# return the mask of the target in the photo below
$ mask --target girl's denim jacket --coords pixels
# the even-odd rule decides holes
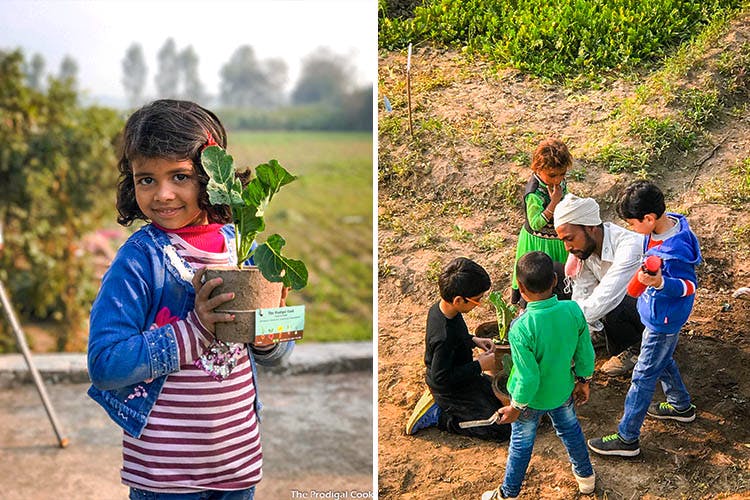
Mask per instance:
[[[157,312],[166,306],[172,315],[183,318],[194,308],[195,293],[191,281],[193,271],[190,265],[178,256],[165,233],[151,225],[146,225],[130,237],[120,249],[104,277],[91,311],[88,350],[88,369],[92,384],[87,394],[105,408],[110,417],[131,436],[140,437],[150,412],[161,391],[167,375],[179,370],[179,359],[174,330],[170,324],[152,329]],[[255,361],[263,365],[278,364],[289,356],[294,346],[294,342],[284,342],[267,352],[254,352],[251,345],[248,349],[256,388],[255,410],[259,417],[261,405],[258,395]],[[236,261],[233,225],[227,225],[221,229],[233,262]]]

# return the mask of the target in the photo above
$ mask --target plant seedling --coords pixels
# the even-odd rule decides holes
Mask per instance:
[[[232,213],[236,236],[237,264],[239,269],[252,256],[256,265],[267,280],[273,282],[281,282],[287,287],[298,290],[307,285],[308,270],[302,261],[290,259],[282,255],[281,248],[287,243],[279,234],[271,234],[263,244],[253,247],[257,235],[265,229],[264,215],[273,196],[285,185],[296,179],[275,160],[256,166],[255,176],[244,189],[240,180],[236,175],[233,157],[218,146],[209,146],[203,150],[201,157],[202,164],[209,177],[207,188],[210,203],[216,205],[228,205]]]
[[[489,294],[488,301],[495,306],[498,326],[498,335],[492,340],[497,344],[507,344],[507,335],[510,324],[513,318],[517,314],[517,309],[515,305],[508,305],[502,297],[501,293],[497,291],[494,291]]]

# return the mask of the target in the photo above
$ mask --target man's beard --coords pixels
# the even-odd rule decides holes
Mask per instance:
[[[585,260],[589,258],[591,254],[595,251],[596,247],[596,243],[594,239],[590,237],[588,233],[584,233],[585,237],[585,244],[582,250],[572,252],[575,256],[582,260]]]

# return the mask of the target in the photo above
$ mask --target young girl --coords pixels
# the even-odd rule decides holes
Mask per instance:
[[[120,176],[117,195],[118,223],[128,227],[136,218],[151,222],[132,235],[119,250],[103,280],[91,313],[87,364],[93,385],[88,392],[124,430],[122,482],[130,488],[130,499],[251,499],[261,478],[262,455],[258,413],[261,407],[257,391],[255,362],[275,365],[291,353],[293,342],[280,343],[269,349],[223,343],[213,340],[214,323],[233,320],[231,315],[212,311],[234,295],[228,292],[209,299],[210,292],[222,281],[218,278],[202,283],[204,265],[236,263],[234,232],[229,208],[210,206],[206,189],[208,177],[200,162],[201,151],[209,144],[226,148],[226,132],[216,115],[189,101],[159,100],[136,111],[126,122],[119,162]]]
[[[517,304],[521,299],[516,276],[515,265],[524,254],[533,251],[542,251],[551,257],[553,261],[565,264],[568,255],[563,243],[557,236],[553,223],[554,209],[567,192],[565,177],[567,171],[572,165],[572,158],[565,144],[558,139],[548,138],[539,144],[533,154],[531,166],[533,173],[526,187],[523,199],[525,222],[519,234],[512,282],[512,293],[511,302]]]

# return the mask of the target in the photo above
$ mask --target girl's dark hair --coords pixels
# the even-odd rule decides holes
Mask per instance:
[[[178,161],[191,160],[198,176],[200,188],[198,204],[201,209],[205,210],[211,223],[232,223],[231,209],[226,205],[214,206],[210,204],[206,188],[209,178],[200,161],[201,152],[208,141],[209,132],[219,147],[226,149],[226,131],[217,116],[212,112],[192,102],[167,99],[152,102],[135,111],[129,118],[126,123],[120,139],[118,168],[120,173],[117,189],[117,199],[118,223],[128,227],[135,219],[148,220],[137,205],[133,177],[132,162],[141,159],[157,158]]]
[[[666,207],[663,193],[653,182],[642,180],[631,184],[623,191],[617,204],[617,213],[623,219],[636,219],[641,222],[645,215],[652,213],[658,218],[662,216],[666,210]]]
[[[542,141],[537,147],[533,153],[531,167],[532,171],[537,172],[540,170],[549,170],[553,171],[566,170],[572,167],[572,158],[566,145],[558,139],[553,138],[549,138]]]
[[[453,260],[444,268],[439,277],[439,287],[441,298],[451,303],[455,297],[474,297],[483,293],[489,289],[491,285],[491,281],[489,276],[485,269],[475,262],[465,257],[460,257]]]
[[[555,275],[552,259],[546,253],[538,251],[534,251],[524,254],[518,261],[516,267],[517,280],[528,290],[533,293],[541,293],[553,287]]]

